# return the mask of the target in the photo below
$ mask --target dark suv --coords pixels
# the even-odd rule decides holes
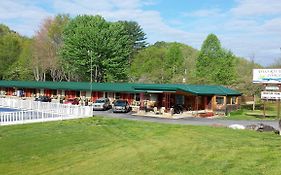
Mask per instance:
[[[113,105],[115,106],[113,106],[113,110],[114,114],[116,112],[129,112],[130,110],[130,106],[127,100],[116,100]]]

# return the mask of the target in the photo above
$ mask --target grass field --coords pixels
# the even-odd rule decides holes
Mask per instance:
[[[41,123],[24,125],[0,127],[0,174],[6,175],[13,174],[25,174],[29,175],[38,174],[65,174],[69,175],[73,174],[95,174],[99,175],[108,174],[180,174],[235,174],[253,174],[257,175],[262,174],[279,175],[281,171],[281,137],[270,133],[258,133],[251,131],[232,130],[227,128],[207,127],[161,124],[97,117],[85,119],[57,122]]]
[[[265,117],[263,116],[264,112],[263,111],[263,107],[260,107],[253,111],[254,110],[248,109],[243,109],[243,108],[237,111],[234,111],[230,113],[230,116],[221,119],[241,120],[260,120],[258,119],[265,120],[276,120],[278,119],[277,114],[277,104],[272,102],[267,102],[266,104]],[[261,106],[260,103],[259,106]]]
[[[231,112],[229,116],[227,117],[222,117],[222,119],[231,120],[276,120],[278,119],[276,113],[278,112],[274,111],[266,111],[266,115],[264,118],[263,113],[263,111],[262,110],[258,110],[252,111],[253,110],[239,109],[241,110]]]

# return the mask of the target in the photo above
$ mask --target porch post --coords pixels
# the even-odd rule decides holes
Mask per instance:
[[[144,93],[142,91],[140,94],[140,109],[144,109]]]
[[[225,115],[228,115],[227,106],[227,96],[224,96],[224,105]]]
[[[208,109],[208,101],[207,96],[204,96],[204,107],[205,109],[204,110]]]
[[[199,106],[198,101],[198,96],[197,94],[195,99],[196,103],[196,117],[198,117],[198,107],[199,109],[198,104]]]
[[[216,98],[215,94],[212,98],[212,111],[215,111],[216,109]]]

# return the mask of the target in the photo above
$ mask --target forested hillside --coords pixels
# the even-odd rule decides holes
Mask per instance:
[[[229,50],[221,45],[219,38],[215,34],[210,34],[204,41],[200,50],[197,50],[183,43],[161,41],[148,45],[146,39],[146,35],[139,24],[133,21],[119,21],[115,22],[107,21],[101,16],[81,15],[72,18],[67,15],[58,15],[54,17],[45,19],[36,33],[32,38],[21,36],[15,31],[13,31],[3,24],[0,25],[0,78],[7,80],[60,81],[81,81],[108,82],[131,82],[154,83],[176,83],[199,84],[219,84],[234,88],[246,94],[252,95],[258,87],[252,84],[252,69],[263,67],[251,61],[237,57]]]
[[[178,43],[174,43],[158,42],[153,45],[149,46],[136,54],[133,60],[131,67],[130,77],[130,81],[138,82],[151,83],[174,83],[193,82],[193,74],[195,67],[195,63],[198,52],[197,50],[191,47],[184,44]]]

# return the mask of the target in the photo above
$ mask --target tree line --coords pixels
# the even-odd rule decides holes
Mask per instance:
[[[32,38],[24,37],[13,31],[3,24],[0,25],[0,78],[3,80],[24,80],[47,81],[84,81],[105,82],[131,82],[154,83],[177,83],[200,84],[214,84],[225,85],[240,90],[246,94],[251,93],[253,89],[252,80],[252,68],[261,68],[261,66],[245,59],[237,57],[229,50],[222,47],[220,41],[217,36],[213,34],[209,34],[203,43],[199,51],[185,44],[174,42],[163,42],[159,41],[152,45],[148,45],[144,31],[138,23],[133,21],[121,21],[113,22],[105,20],[102,16],[82,15],[71,18],[68,15],[63,14],[43,20],[39,29]]]

